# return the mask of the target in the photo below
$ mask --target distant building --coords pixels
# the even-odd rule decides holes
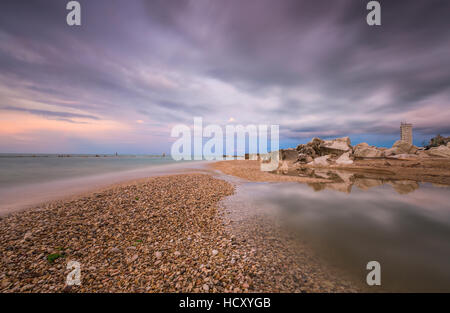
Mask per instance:
[[[412,129],[412,124],[408,123],[403,123],[402,121],[400,128],[400,138],[401,140],[409,143],[410,144],[412,144],[413,140]]]

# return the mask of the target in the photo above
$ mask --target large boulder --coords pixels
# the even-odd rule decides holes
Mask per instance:
[[[318,155],[313,147],[306,144],[307,145],[302,145],[304,144],[297,146],[297,150],[299,155],[302,154],[310,156],[313,158],[317,156],[319,156]]]
[[[280,150],[280,154],[281,160],[286,161],[296,161],[298,157],[298,152],[296,149],[290,148],[288,149],[282,149]]]
[[[351,150],[351,143],[349,137],[341,137],[343,138],[338,138],[331,140],[327,140],[323,141],[320,145],[320,149],[322,154],[330,154],[340,155]]]
[[[336,164],[341,165],[348,165],[353,164],[353,160],[350,157],[350,152],[345,152],[347,153],[343,153],[336,161]]]
[[[441,157],[450,158],[450,148],[447,143],[447,146],[442,145],[438,147],[434,147],[426,151],[427,154],[434,157]]]
[[[301,163],[309,163],[313,161],[313,157],[309,155],[301,153],[299,153],[298,156],[298,162]]]
[[[327,166],[329,165],[328,160],[330,157],[330,155],[326,155],[325,156],[317,157],[311,162],[307,164],[313,165],[320,166]]]
[[[353,155],[356,157],[383,157],[385,153],[381,150],[376,148],[377,147],[370,146],[366,143],[360,143],[353,148]]]
[[[385,156],[397,155],[400,154],[414,154],[418,151],[417,147],[404,141],[400,140],[398,140],[393,144],[392,148],[386,150],[385,152]]]
[[[320,146],[324,141],[319,138],[313,138],[311,141],[306,144],[302,144],[298,145],[296,149],[298,153],[298,161],[304,164],[305,160],[309,161],[309,159],[313,159],[317,157],[325,155],[321,152]]]

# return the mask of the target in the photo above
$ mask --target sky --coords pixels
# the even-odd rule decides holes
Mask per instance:
[[[192,126],[194,117],[202,117],[204,125],[251,124],[280,125],[280,147],[294,147],[315,137],[327,138],[350,136],[353,144],[365,141],[374,145],[389,146],[398,139],[400,122],[406,121],[414,124],[414,144],[419,145],[437,134],[450,135],[450,1],[414,0],[381,1],[381,26],[367,26],[366,0],[248,0],[244,1],[232,0],[80,0],[82,26],[67,26],[66,0],[25,1],[2,0],[0,4],[0,152],[69,153],[168,153],[175,138],[170,137],[171,128],[178,124]]]

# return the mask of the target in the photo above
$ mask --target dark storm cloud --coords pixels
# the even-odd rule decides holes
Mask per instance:
[[[65,1],[19,1],[5,0],[0,5],[0,85],[8,94],[0,94],[1,105],[29,110],[25,103],[16,103],[18,97],[56,105],[55,111],[62,112],[66,108],[83,110],[85,115],[99,116],[103,119],[122,120],[148,119],[168,124],[192,121],[192,116],[202,116],[207,120],[224,123],[232,116],[239,123],[278,123],[285,137],[311,137],[315,135],[336,135],[373,133],[386,134],[398,132],[398,125],[403,119],[412,122],[419,131],[427,134],[448,133],[450,90],[450,1],[380,1],[382,9],[382,27],[369,27],[366,23],[366,1],[284,0],[210,1],[202,0],[102,1],[82,1],[82,27],[68,27],[65,23]]]

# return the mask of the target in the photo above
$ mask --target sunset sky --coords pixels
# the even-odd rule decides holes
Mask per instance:
[[[281,147],[293,147],[314,137],[335,137],[349,135],[354,143],[363,141],[378,145],[391,145],[399,136],[400,121],[414,123],[415,145],[438,134],[450,135],[450,1],[382,1],[382,27],[369,27],[366,22],[366,1],[282,0],[208,0],[160,0],[144,1],[80,0],[82,11],[82,27],[69,27],[66,23],[66,0],[23,1],[2,0],[0,4],[0,152],[61,153],[159,153],[170,151],[172,126],[180,123],[192,125],[194,116],[203,117],[204,124],[280,124]]]

